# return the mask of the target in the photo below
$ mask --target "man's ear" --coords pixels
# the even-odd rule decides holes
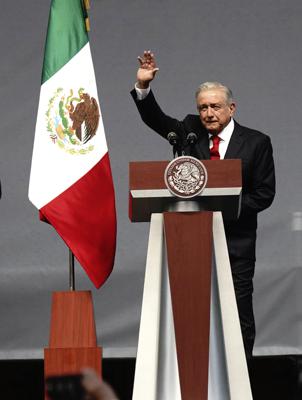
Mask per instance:
[[[230,114],[232,117],[235,113],[236,109],[236,105],[234,102],[230,104]]]

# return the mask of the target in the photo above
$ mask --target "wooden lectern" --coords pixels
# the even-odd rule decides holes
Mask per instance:
[[[208,172],[208,183],[202,193],[188,200],[177,198],[170,193],[164,184],[164,171],[169,162],[130,162],[130,178],[129,215],[132,222],[151,221],[139,337],[133,395],[133,400],[248,400],[252,398],[233,285],[223,225],[222,214],[227,218],[237,218],[239,214],[241,190],[241,160],[226,160],[212,161],[202,161]]]
[[[90,291],[70,291],[66,292],[54,292],[52,300],[51,320],[50,331],[49,347],[44,350],[44,374],[45,378],[55,375],[74,374],[80,373],[81,369],[85,367],[91,367],[101,375],[101,348],[97,346],[96,332],[93,309],[92,296]]]

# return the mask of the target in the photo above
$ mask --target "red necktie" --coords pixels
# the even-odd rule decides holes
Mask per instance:
[[[210,150],[210,159],[213,160],[218,160],[220,159],[219,148],[219,143],[221,139],[219,136],[215,135],[214,134],[211,138],[213,145]]]

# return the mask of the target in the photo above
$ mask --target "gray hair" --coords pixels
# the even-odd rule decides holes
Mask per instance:
[[[204,82],[198,87],[196,92],[195,95],[196,100],[198,96],[202,91],[205,91],[215,89],[219,89],[224,91],[226,98],[228,104],[231,104],[234,100],[233,94],[231,90],[226,86],[219,82]]]

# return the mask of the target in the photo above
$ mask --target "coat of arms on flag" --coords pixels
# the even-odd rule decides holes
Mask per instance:
[[[58,88],[49,100],[46,115],[47,131],[52,142],[71,154],[85,154],[94,149],[94,145],[92,139],[96,135],[100,116],[98,103],[95,98],[86,93],[84,88],[77,89],[77,96],[72,88],[66,94],[62,88]]]

